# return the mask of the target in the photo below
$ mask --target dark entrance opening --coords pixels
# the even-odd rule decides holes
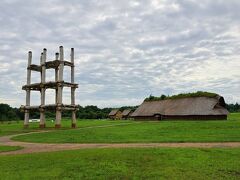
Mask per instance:
[[[156,114],[154,114],[155,119],[158,120],[162,120],[163,118],[162,114],[158,113]]]

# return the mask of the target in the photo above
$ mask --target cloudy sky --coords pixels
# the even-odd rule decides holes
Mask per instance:
[[[142,102],[145,97],[150,95],[173,94],[196,91],[200,90],[214,92],[223,95],[228,103],[240,102],[240,0],[234,0],[148,0],[144,1],[114,0],[24,0],[1,0],[0,7],[0,103],[7,103],[13,106],[17,107],[25,103],[25,92],[20,89],[26,82],[27,53],[30,49],[33,53],[33,63],[38,64],[40,54],[43,48],[48,48],[48,60],[53,60],[59,46],[63,45],[65,49],[65,58],[69,59],[70,48],[75,47],[76,67],[76,82],[80,85],[76,93],[77,103],[84,106],[92,104],[101,107],[132,105],[136,105]],[[34,92],[31,97],[33,106],[40,103],[40,92]],[[47,103],[54,103],[54,90],[47,90]],[[66,87],[64,91],[64,102],[69,103],[69,91]],[[37,72],[32,72],[33,82],[37,82],[41,79]],[[65,80],[69,80],[70,68],[66,68],[64,74]],[[47,73],[49,81],[54,79],[53,69]]]

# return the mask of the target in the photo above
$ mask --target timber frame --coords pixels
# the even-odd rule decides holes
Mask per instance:
[[[24,127],[29,127],[29,115],[30,111],[40,111],[40,123],[39,128],[46,128],[45,111],[47,110],[52,111],[56,111],[55,128],[61,128],[62,111],[67,110],[72,111],[72,128],[76,128],[76,112],[79,106],[75,104],[75,91],[77,87],[78,89],[78,84],[74,83],[74,48],[71,48],[71,61],[64,61],[64,55],[63,46],[59,46],[59,53],[55,53],[55,60],[51,61],[46,61],[47,53],[47,49],[44,48],[41,54],[40,59],[40,65],[32,64],[32,53],[33,52],[29,51],[28,56],[27,79],[27,84],[21,88],[26,91],[26,105],[21,107],[25,114],[24,119]],[[30,97],[31,91],[39,91],[41,94],[41,106],[30,106]],[[63,87],[71,87],[71,104],[69,105],[63,104],[62,99]],[[50,89],[55,89],[55,104],[45,104],[45,95],[46,89]],[[71,82],[65,82],[63,79],[63,74],[64,66],[71,66]],[[41,83],[35,83],[31,84],[31,71],[35,71],[40,72],[41,78]],[[55,81],[46,82],[46,69],[55,69]]]

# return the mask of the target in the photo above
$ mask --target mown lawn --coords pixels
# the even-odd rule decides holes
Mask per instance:
[[[228,120],[226,121],[221,120],[217,121],[172,121],[150,122],[136,122],[132,124],[128,124],[123,126],[118,126],[97,128],[99,127],[94,128],[69,130],[51,131],[53,132],[31,134],[27,135],[18,136],[13,138],[14,140],[34,142],[61,143],[108,143],[131,142],[217,142],[240,141],[240,113],[230,114]]]
[[[19,121],[18,123],[16,122],[12,122],[11,124],[3,123],[5,124],[0,124],[0,136],[15,134],[24,133],[29,132],[42,130],[40,129],[39,128],[39,123],[30,123],[29,128],[23,128],[23,121]],[[77,126],[80,127],[89,127],[105,125],[117,124],[124,123],[128,123],[130,122],[125,120],[119,121],[101,120],[78,120],[77,122]],[[60,129],[71,129],[71,120],[63,119],[62,122],[62,128]],[[46,125],[48,127],[43,130],[55,130],[54,126],[54,122],[50,121],[52,120],[47,120]]]
[[[6,156],[0,156],[0,179],[13,179],[17,180],[28,179],[185,179],[205,179],[203,180],[212,179],[240,179],[240,149],[197,149],[175,148],[131,148],[127,149],[92,149],[68,151],[46,153]]]
[[[22,147],[16,146],[4,146],[0,145],[0,152],[14,151],[17,150],[22,149]]]

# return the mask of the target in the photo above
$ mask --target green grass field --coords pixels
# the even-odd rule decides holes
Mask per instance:
[[[30,123],[29,128],[25,129],[24,127],[23,129],[23,122],[21,121],[17,122],[12,122],[11,124],[3,123],[5,124],[0,124],[0,136],[10,135],[15,134],[30,132],[40,130],[39,127],[39,123]],[[125,120],[119,121],[101,120],[78,120],[77,125],[79,127],[89,127],[105,125],[118,124],[124,123],[128,123],[130,122]],[[62,128],[60,129],[71,129],[71,121],[66,119],[63,119],[62,122]],[[55,130],[54,127],[54,122],[51,122],[51,120],[48,120],[46,123],[47,128],[43,129],[46,130]]]
[[[88,149],[18,155],[0,155],[0,179],[79,179],[197,179],[240,179],[240,148],[135,148],[120,148],[116,149]],[[62,124],[63,128],[60,130],[53,130],[54,123],[47,121],[48,130],[54,131],[44,133],[28,134],[15,137],[13,139],[24,141],[57,143],[100,142],[116,143],[119,142],[181,142],[188,141],[195,142],[199,141],[203,142],[220,141],[240,141],[240,113],[230,114],[228,121],[173,121],[151,122],[123,121],[97,120],[78,120],[78,129],[70,129],[70,121],[64,120]],[[11,124],[0,124],[0,136],[15,134],[39,130],[38,123],[33,123],[28,130],[22,128],[23,123],[15,123]],[[0,146],[0,151],[8,151],[15,150],[22,147],[16,147]]]
[[[240,179],[240,149],[196,149],[174,148],[139,148],[130,148],[128,149],[99,149],[66,151],[34,154],[7,156],[0,156],[0,171],[1,175],[0,179],[13,179],[17,180],[28,179],[196,179],[194,180],[201,179]]]
[[[22,147],[16,146],[1,146],[0,144],[0,152],[14,151],[17,150],[22,149]]]
[[[229,114],[229,119],[226,121],[221,120],[217,121],[177,121],[145,122],[141,122],[131,121],[134,123],[121,126],[103,127],[99,128],[99,127],[94,128],[69,130],[51,131],[53,132],[31,134],[18,136],[13,138],[15,140],[31,142],[63,143],[108,143],[131,142],[219,142],[240,141],[240,113]],[[109,121],[111,124],[123,121]],[[80,127],[82,122],[79,121]]]

